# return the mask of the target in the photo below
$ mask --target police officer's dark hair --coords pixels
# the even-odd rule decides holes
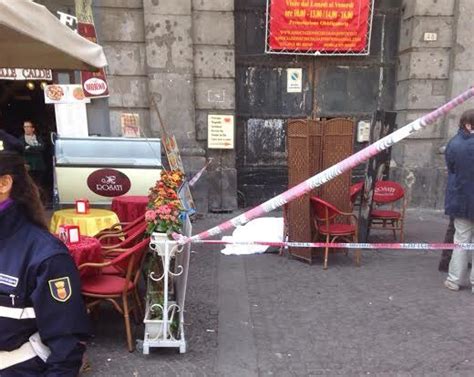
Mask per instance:
[[[470,109],[470,110],[465,111],[461,116],[459,124],[459,128],[464,128],[465,125],[468,124],[472,125],[474,128],[474,109]]]
[[[40,193],[38,188],[28,173],[23,157],[17,154],[4,154],[0,156],[1,175],[10,175],[13,180],[13,184],[10,196],[20,207],[31,222],[44,229],[48,230],[45,211],[40,198]]]

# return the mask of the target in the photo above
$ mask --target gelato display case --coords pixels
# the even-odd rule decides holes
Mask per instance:
[[[96,137],[78,138],[59,138],[55,140],[55,165],[54,169],[55,177],[55,200],[58,205],[74,204],[75,200],[82,199],[88,199],[91,204],[105,205],[110,204],[114,197],[125,195],[147,195],[149,190],[159,178],[162,167],[161,160],[161,139]]]

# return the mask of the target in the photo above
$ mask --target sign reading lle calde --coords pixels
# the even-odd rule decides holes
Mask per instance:
[[[5,80],[37,80],[52,81],[52,71],[48,69],[40,69],[18,68],[0,68],[0,79]]]
[[[218,115],[208,114],[208,149],[234,149],[234,115]]]

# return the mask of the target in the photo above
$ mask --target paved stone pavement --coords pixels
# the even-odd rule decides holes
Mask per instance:
[[[88,353],[92,368],[85,376],[365,376],[474,376],[473,323],[474,297],[468,289],[452,293],[441,286],[446,275],[437,271],[440,251],[364,251],[361,268],[354,267],[351,254],[330,255],[328,271],[323,271],[320,262],[310,265],[273,254],[239,257],[220,256],[217,246],[195,246],[192,256],[185,316],[185,329],[188,342],[188,353],[181,355],[174,350],[154,350],[147,357],[138,352],[127,353],[121,316],[105,309],[95,326],[96,334]],[[442,242],[448,221],[441,213],[411,210],[407,216],[406,242]],[[229,215],[210,215],[194,223],[195,233],[226,219]],[[377,241],[392,240],[388,235],[377,237]],[[138,328],[137,334],[142,337],[143,329]]]

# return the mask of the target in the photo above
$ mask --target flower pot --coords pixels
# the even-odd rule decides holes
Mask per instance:
[[[164,241],[169,240],[168,234],[163,232],[153,232],[151,236],[151,241],[159,242],[163,242]]]
[[[161,315],[158,319],[151,319],[151,309],[152,303],[148,302],[146,308],[146,312],[144,321],[145,327],[145,338],[152,340],[162,340],[171,339],[175,340],[174,335],[171,329],[172,322],[175,318],[176,312],[176,303],[173,301],[169,301],[168,308],[174,307],[169,312],[169,316],[167,326],[167,331],[164,332],[164,322]]]
[[[164,256],[166,252],[166,248],[168,248],[168,253],[169,257],[174,257],[178,249],[178,242],[169,239],[167,234],[165,233],[154,232],[151,236],[150,246],[152,250],[156,252],[159,256]]]

